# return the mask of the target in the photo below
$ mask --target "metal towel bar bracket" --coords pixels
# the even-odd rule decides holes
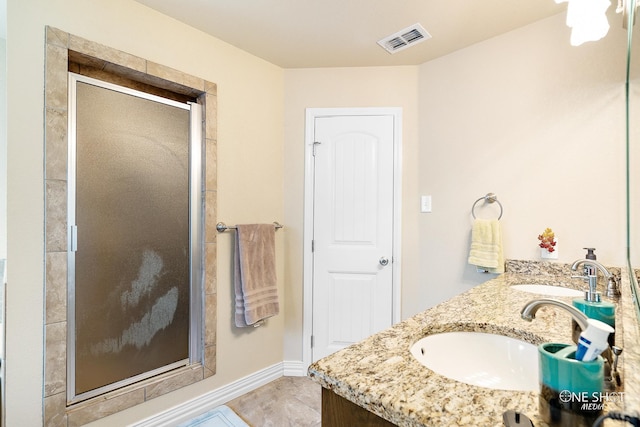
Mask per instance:
[[[216,226],[216,230],[219,232],[224,232],[228,230],[229,229],[237,229],[237,227],[235,226],[228,226],[223,222],[218,222]],[[276,230],[276,231],[279,229],[285,227],[279,223],[275,221],[273,223]]]
[[[500,208],[500,213],[498,219],[499,220],[500,220],[503,214],[503,208],[502,204],[498,201],[497,196],[493,193],[487,193],[486,195],[477,199],[472,206],[472,208],[471,212],[474,219],[476,219],[475,210],[476,206],[480,201],[484,200],[485,203],[489,203],[490,204],[496,202],[497,202]]]

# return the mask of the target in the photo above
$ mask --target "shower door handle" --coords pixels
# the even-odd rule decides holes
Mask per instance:
[[[77,234],[78,228],[77,230],[77,225],[71,225],[70,228],[70,251],[72,252],[76,252],[77,250]]]

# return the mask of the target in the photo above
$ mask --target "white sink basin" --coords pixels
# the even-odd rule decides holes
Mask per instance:
[[[538,372],[538,350],[536,346],[520,340],[500,335],[475,332],[447,332],[427,336],[414,343],[410,350],[412,355],[424,366],[441,375],[467,384],[495,389],[526,391],[539,391]]]
[[[511,288],[516,290],[543,295],[554,296],[558,296],[575,297],[584,296],[584,292],[578,290],[557,286],[537,284],[519,284],[517,285],[512,285]]]

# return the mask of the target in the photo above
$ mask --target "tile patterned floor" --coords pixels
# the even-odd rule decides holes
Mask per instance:
[[[232,409],[248,424],[252,427],[321,427],[321,386],[306,377],[282,377],[255,390],[225,404]]]

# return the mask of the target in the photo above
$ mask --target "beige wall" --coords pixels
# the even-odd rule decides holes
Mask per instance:
[[[540,259],[537,237],[547,226],[555,231],[558,242],[559,261],[571,262],[584,256],[586,246],[596,247],[598,259],[606,265],[622,266],[625,261],[625,214],[624,93],[626,38],[619,14],[609,16],[612,27],[605,40],[576,47],[569,46],[569,33],[561,14],[422,65],[420,69],[420,192],[433,195],[433,213],[420,216],[421,299],[425,306],[434,305],[488,278],[466,263],[470,238],[470,208],[475,200],[489,192],[495,192],[504,207],[502,225],[505,256],[514,259]],[[479,217],[491,217],[496,211],[478,209]]]
[[[218,209],[218,218],[228,223],[283,221],[282,181],[283,95],[283,74],[281,69],[129,0],[68,0],[57,2],[42,0],[10,0],[8,6],[8,159],[8,258],[10,262],[7,302],[7,353],[6,357],[7,425],[41,425],[43,344],[43,121],[44,30],[48,25],[211,81],[218,85]],[[163,410],[283,360],[282,350],[284,314],[271,319],[265,327],[239,332],[232,327],[231,266],[231,234],[219,236],[218,258],[218,355],[216,376],[113,417],[104,425],[122,425]],[[284,276],[283,239],[278,239],[279,278]]]

